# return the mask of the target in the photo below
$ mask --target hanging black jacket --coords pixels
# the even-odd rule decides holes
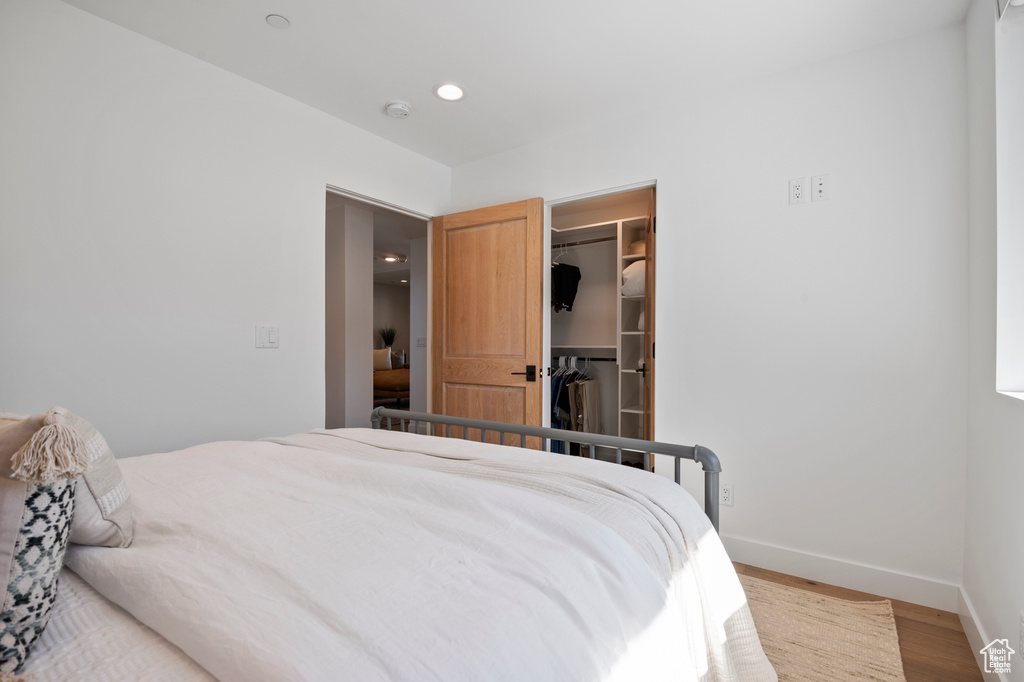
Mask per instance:
[[[581,275],[580,269],[576,266],[555,262],[552,266],[551,289],[551,300],[553,308],[556,313],[562,310],[571,311],[576,296]]]

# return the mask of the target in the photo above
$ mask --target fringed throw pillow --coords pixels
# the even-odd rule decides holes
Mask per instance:
[[[86,468],[85,447],[77,432],[65,423],[63,413],[53,411],[21,420],[0,420],[0,581],[0,673],[14,673],[22,666],[32,645],[45,628],[56,596],[57,580],[70,532],[75,500],[75,480]]]
[[[75,511],[70,540],[73,544],[114,547],[129,547],[133,539],[133,522],[128,489],[115,458],[103,436],[88,421],[62,408],[56,407],[51,410],[62,415],[66,423],[76,431],[84,444],[88,467],[77,484]],[[0,419],[22,419],[28,416],[0,410]]]

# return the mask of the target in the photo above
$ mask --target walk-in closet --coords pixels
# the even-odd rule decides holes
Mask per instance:
[[[551,398],[553,427],[653,440],[654,324],[654,274],[655,198],[653,186],[554,206],[551,213]],[[621,455],[623,463],[637,464],[642,458],[627,451]],[[615,460],[617,453],[597,450],[596,458]]]

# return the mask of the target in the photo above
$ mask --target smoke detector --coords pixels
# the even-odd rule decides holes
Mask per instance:
[[[286,17],[276,14],[271,14],[266,16],[265,21],[272,27],[282,30],[286,29],[290,26],[290,22]]]
[[[407,118],[411,112],[411,105],[405,101],[399,100],[391,100],[385,103],[385,107],[386,113],[390,116],[396,118]]]

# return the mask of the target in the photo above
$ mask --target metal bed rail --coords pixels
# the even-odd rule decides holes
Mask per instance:
[[[608,448],[616,450],[616,462],[621,464],[623,451],[643,453],[644,468],[649,470],[652,455],[657,454],[674,458],[674,479],[677,484],[681,484],[681,460],[686,459],[700,464],[704,472],[704,509],[717,533],[719,529],[719,475],[722,470],[717,455],[709,449],[699,445],[689,446],[598,434],[466,418],[377,407],[371,414],[372,429],[381,429],[383,419],[388,419],[388,430],[393,430],[394,421],[398,420],[401,432],[409,432],[410,427],[417,433],[420,423],[446,426],[444,436],[451,438],[451,427],[462,427],[462,439],[469,440],[469,429],[476,429],[480,431],[479,442],[486,442],[488,432],[498,433],[498,443],[505,446],[507,434],[519,435],[519,447],[526,447],[526,437],[541,438],[542,450],[550,451],[551,443],[560,441]],[[592,447],[590,458],[596,457]]]

